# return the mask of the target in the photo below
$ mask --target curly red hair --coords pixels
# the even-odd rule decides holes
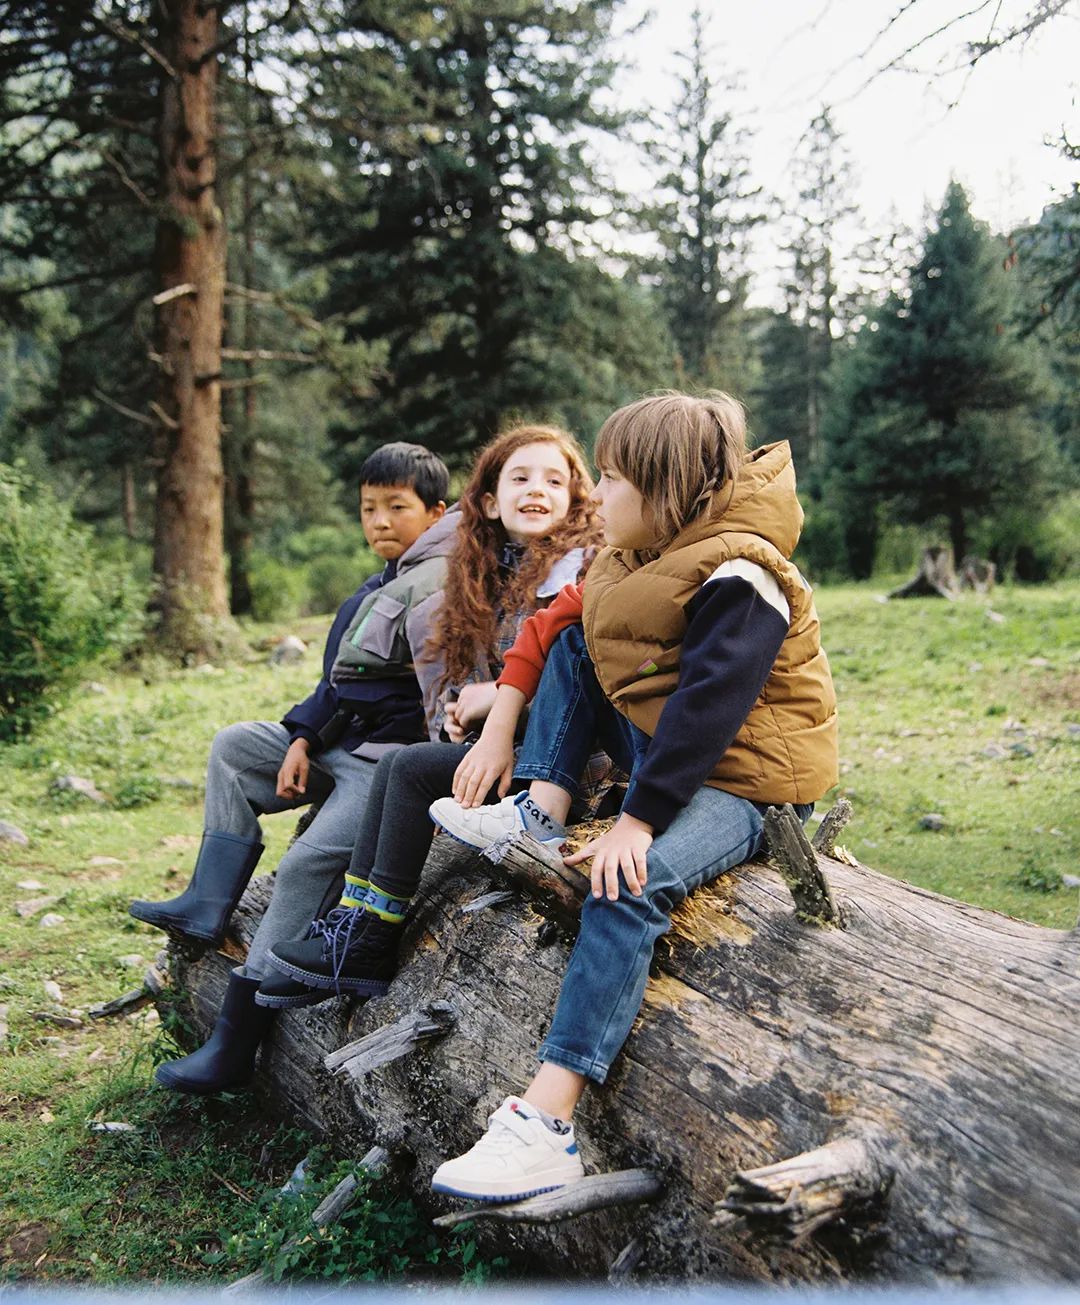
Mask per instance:
[[[445,665],[444,683],[464,683],[480,661],[497,662],[497,639],[500,614],[536,610],[536,590],[558,559],[576,547],[594,548],[602,544],[602,536],[589,495],[594,485],[583,453],[573,436],[559,427],[527,424],[513,427],[499,434],[477,454],[469,480],[459,500],[461,518],[454,550],[449,559],[443,604],[428,647],[440,649]],[[550,532],[530,542],[518,568],[508,576],[499,566],[508,537],[500,519],[489,519],[484,508],[485,495],[494,495],[504,463],[520,448],[533,443],[550,443],[559,449],[569,465],[569,513]]]

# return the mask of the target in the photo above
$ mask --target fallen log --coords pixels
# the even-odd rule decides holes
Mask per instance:
[[[611,1188],[642,1193],[632,1205],[579,1202],[544,1212],[560,1222],[526,1222],[529,1212],[475,1224],[480,1245],[538,1271],[575,1276],[640,1275],[806,1281],[851,1277],[923,1281],[1016,1278],[1080,1280],[1080,932],[1045,929],[955,901],[824,854],[836,839],[835,819],[817,848],[775,837],[776,853],[815,871],[836,914],[796,907],[802,882],[789,865],[744,864],[691,896],[658,946],[641,1016],[604,1089],[588,1091],[575,1119],[587,1171],[619,1179]],[[344,998],[282,1016],[264,1054],[261,1082],[274,1109],[301,1118],[356,1155],[372,1144],[387,1148],[415,1199],[437,1215],[458,1207],[427,1190],[433,1168],[474,1140],[503,1096],[528,1082],[564,970],[587,880],[530,839],[488,850],[497,865],[439,837],[404,932],[401,970],[385,997],[361,1005]],[[223,952],[173,960],[191,1022],[204,1035],[220,1002],[228,967],[241,959],[268,897],[269,878],[259,877],[241,902]],[[365,1057],[357,1074],[326,1069]]]

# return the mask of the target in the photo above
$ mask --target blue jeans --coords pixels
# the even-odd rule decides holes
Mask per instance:
[[[554,1017],[539,1057],[602,1084],[640,1009],[655,943],[670,926],[670,914],[696,888],[755,854],[762,843],[764,805],[709,786],[700,788],[667,829],[656,837],[647,854],[648,880],[641,897],[634,897],[623,883],[618,900],[588,896],[582,908],[580,930],[561,989]],[[603,694],[587,651],[581,625],[568,628],[552,646],[532,709],[515,777],[552,781],[572,793],[595,739],[632,777],[650,738],[619,714]],[[804,823],[814,808],[802,805],[795,810]]]
[[[612,706],[599,684],[585,642],[582,625],[574,624],[562,632],[550,650],[537,693],[530,709],[525,736],[514,770],[514,778],[550,780],[576,797],[579,779],[597,745],[622,769],[632,775],[648,746],[651,739]]]

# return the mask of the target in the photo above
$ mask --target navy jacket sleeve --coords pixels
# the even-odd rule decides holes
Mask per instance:
[[[281,722],[289,733],[290,744],[298,738],[307,738],[313,752],[320,748],[319,731],[332,719],[339,707],[339,696],[329,680],[339,646],[358,607],[366,596],[384,583],[388,576],[389,568],[370,577],[340,608],[331,627],[324,650],[322,677],[310,697],[290,708]]]
[[[656,731],[632,781],[622,810],[652,825],[656,833],[665,830],[702,785],[733,740],[761,692],[788,631],[788,619],[745,578],[730,576],[708,581],[687,606],[689,624],[682,644],[678,685],[663,707]]]

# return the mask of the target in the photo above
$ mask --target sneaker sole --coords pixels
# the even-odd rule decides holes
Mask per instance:
[[[276,969],[297,979],[312,987],[324,990],[370,996],[381,996],[387,992],[390,980],[356,979],[343,976],[334,977],[320,974],[302,969],[271,952],[268,957]]]
[[[561,1181],[548,1185],[536,1187],[528,1190],[510,1193],[496,1194],[462,1190],[445,1184],[432,1182],[431,1191],[464,1199],[493,1204],[516,1202],[561,1189],[578,1179]]]

